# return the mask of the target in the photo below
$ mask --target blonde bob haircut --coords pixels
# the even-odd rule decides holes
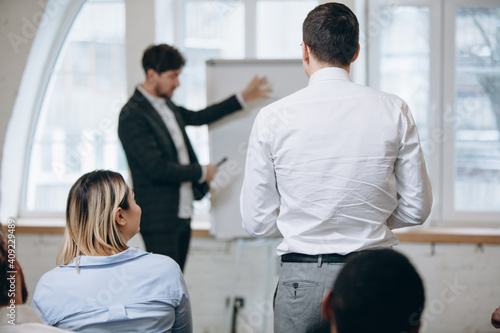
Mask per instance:
[[[78,256],[107,256],[121,252],[127,249],[126,240],[119,231],[115,216],[119,207],[126,211],[129,207],[128,200],[129,188],[120,174],[109,170],[98,170],[82,175],[75,183],[70,190],[67,201],[66,212],[66,225],[63,243],[57,256],[57,265],[68,265],[74,258],[78,270]]]

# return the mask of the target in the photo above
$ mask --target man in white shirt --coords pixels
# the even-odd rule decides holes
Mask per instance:
[[[264,87],[267,82],[265,77],[259,78],[255,77],[241,93],[236,94],[221,102],[195,112],[176,105],[171,100],[175,90],[180,85],[179,76],[186,61],[177,49],[167,44],[151,45],[144,53],[142,63],[146,78],[122,109],[119,118],[118,134],[125,152],[132,177],[137,203],[142,207],[141,232],[147,251],[170,256],[183,270],[188,251],[191,231],[190,224],[193,200],[200,200],[208,191],[208,185],[218,169],[212,164],[203,166],[199,164],[186,132],[185,126],[208,124],[229,114],[242,109],[245,102],[262,97],[267,97],[269,90]]]
[[[250,137],[240,204],[244,227],[253,237],[284,237],[277,249],[282,263],[275,299],[274,320],[275,332],[329,332],[328,322],[321,318],[320,305],[325,291],[329,289],[348,255],[364,249],[389,248],[399,243],[391,229],[422,224],[430,213],[432,202],[431,189],[415,123],[406,103],[396,96],[352,83],[349,76],[350,65],[359,55],[359,27],[356,17],[348,7],[337,3],[327,3],[317,7],[309,13],[303,24],[303,66],[310,79],[307,87],[262,109],[256,118]]]

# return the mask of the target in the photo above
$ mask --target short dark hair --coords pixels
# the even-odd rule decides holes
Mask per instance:
[[[359,24],[355,15],[347,6],[337,3],[325,3],[314,8],[307,16],[303,24],[303,41],[307,45],[318,60],[336,66],[349,66],[359,46]]]
[[[338,333],[356,333],[360,332],[397,333],[418,329],[425,300],[423,283],[415,268],[405,256],[393,250],[386,249],[364,251],[350,259],[345,265],[339,274],[334,284],[330,305],[333,309],[335,321]]]
[[[147,74],[148,69],[152,69],[160,74],[168,70],[175,70],[179,69],[185,65],[185,59],[179,51],[175,47],[165,44],[160,44],[158,45],[152,45],[147,48],[144,52],[142,60],[143,69]]]

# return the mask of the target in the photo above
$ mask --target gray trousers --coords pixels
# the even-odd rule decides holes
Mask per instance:
[[[321,309],[321,304],[326,292],[332,289],[333,283],[344,263],[294,263],[285,262],[281,264],[280,275],[274,299],[274,333],[303,333],[330,332],[330,323],[322,318]]]

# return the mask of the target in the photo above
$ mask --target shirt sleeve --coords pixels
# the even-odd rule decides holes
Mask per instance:
[[[205,165],[203,165],[202,167],[201,165],[202,174],[199,180],[198,179],[198,183],[200,183],[200,184],[204,182],[205,182],[207,174],[207,169]]]
[[[240,207],[241,211],[243,228],[253,237],[282,237],[277,225],[280,198],[278,192],[273,160],[267,139],[269,133],[269,128],[265,121],[261,111],[255,121],[250,135],[246,160],[245,172],[240,199]]]
[[[181,297],[180,302],[178,306],[175,311],[175,320],[174,324],[172,328],[172,333],[193,333],[192,316],[190,300],[187,288],[182,274],[179,270],[180,278],[180,293]]]
[[[239,92],[235,94],[235,95],[237,99],[237,100],[241,106],[242,110],[243,109],[246,107],[246,103],[241,93],[242,92]]]
[[[397,185],[398,201],[398,205],[393,213],[389,218],[387,222],[388,227],[392,229],[422,224],[426,220],[430,213],[433,199],[430,181],[427,172],[416,125],[410,111],[405,103],[402,106],[401,120],[402,126],[402,137],[399,151],[399,155],[395,163],[395,173]]]
[[[44,297],[40,297],[40,293],[44,293],[39,290],[44,289],[43,284],[44,281],[43,276],[38,283],[34,293],[33,298],[31,304],[31,306],[43,322],[44,324],[51,325],[55,325],[56,323],[55,321],[51,321],[47,316],[44,310],[45,306],[46,305],[42,304],[45,298]]]

